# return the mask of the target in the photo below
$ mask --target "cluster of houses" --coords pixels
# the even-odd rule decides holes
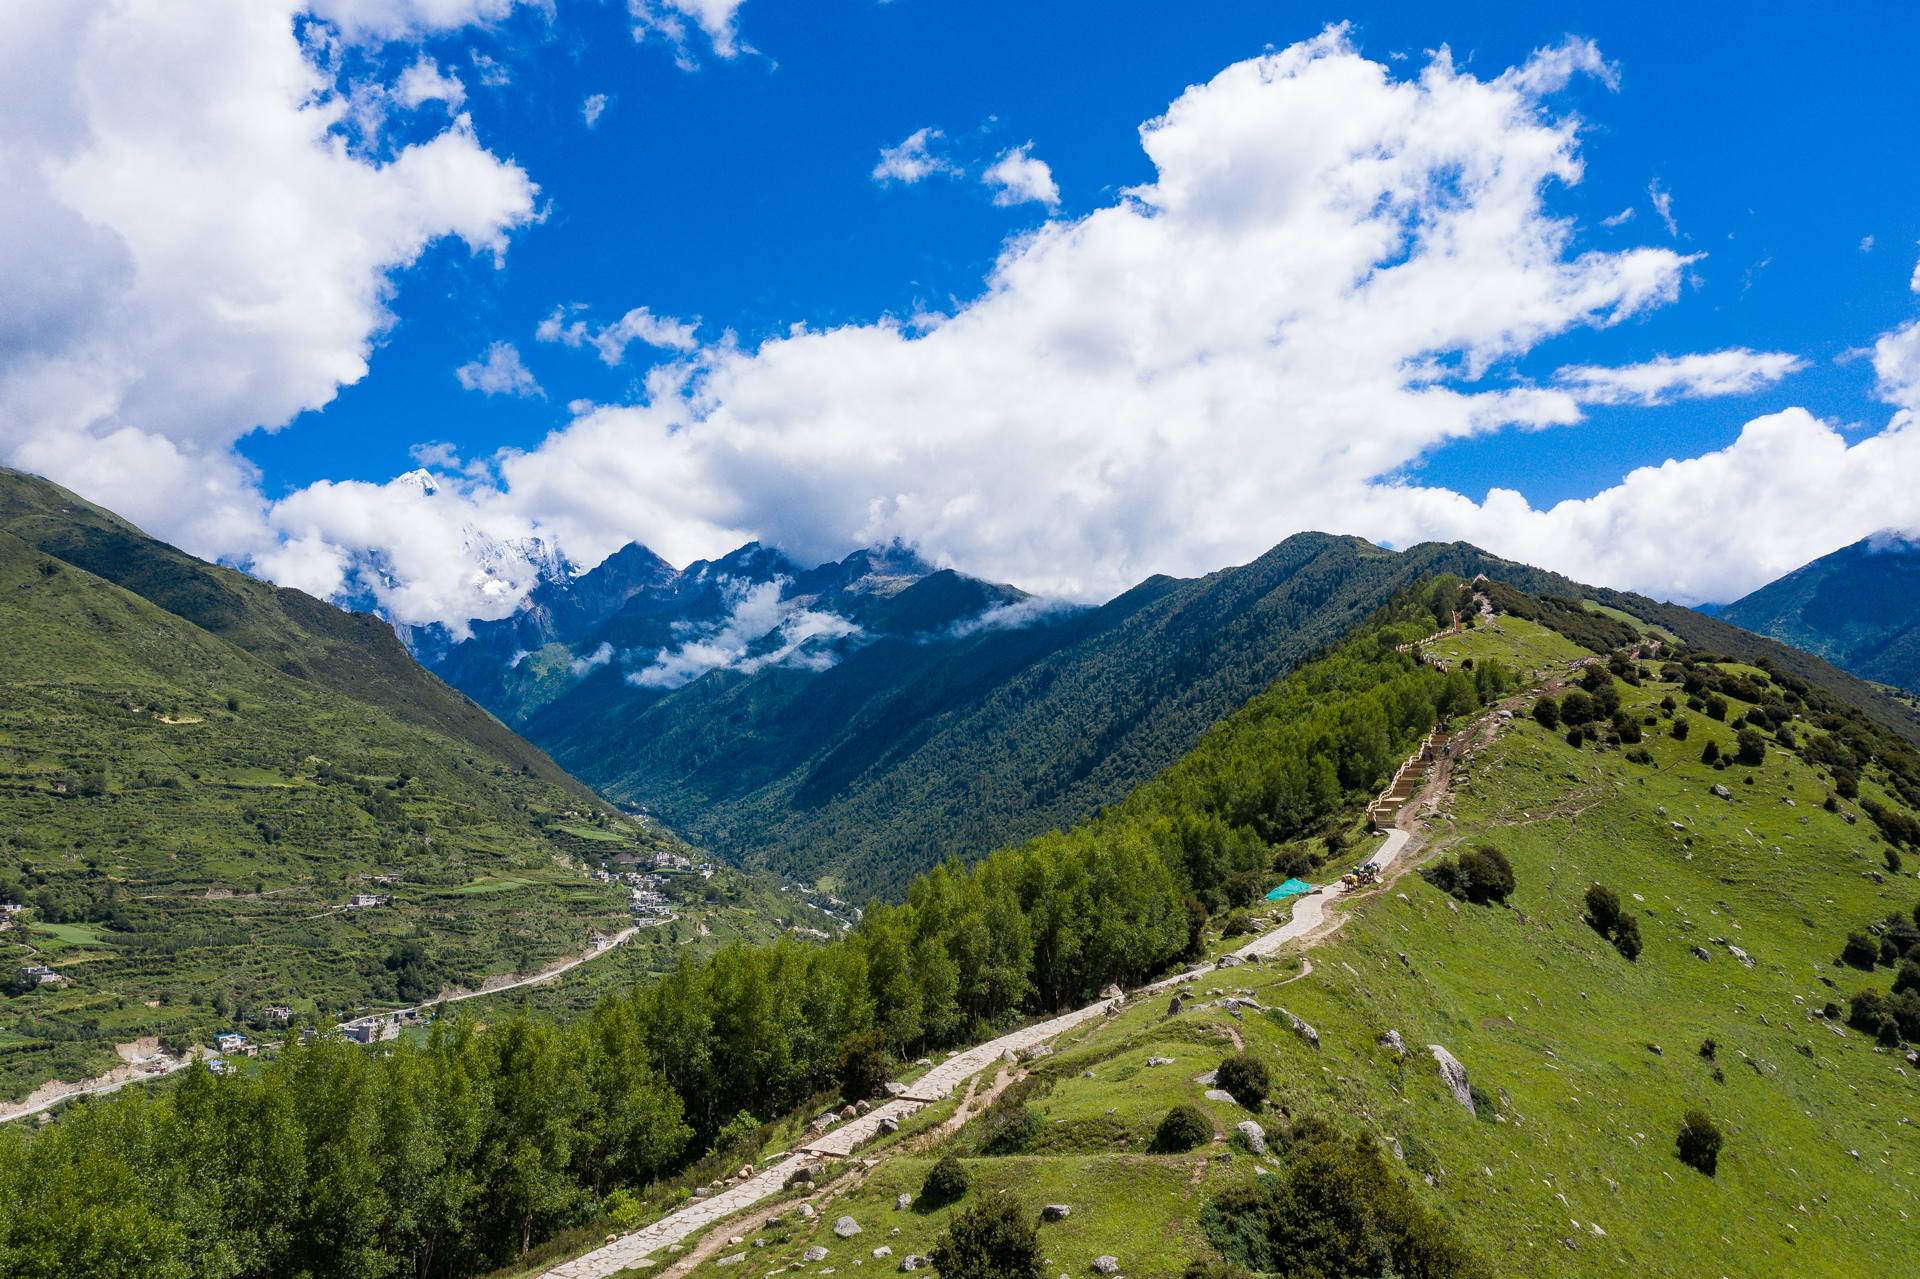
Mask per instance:
[[[13,925],[14,917],[26,908],[22,905],[13,903],[0,903],[0,931],[4,931]]]
[[[348,904],[350,908],[373,908],[387,905],[392,899],[390,895],[361,894],[354,894]]]

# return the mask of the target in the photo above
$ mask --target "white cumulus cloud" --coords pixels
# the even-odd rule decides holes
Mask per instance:
[[[275,429],[364,376],[374,340],[391,322],[392,276],[435,240],[453,235],[486,256],[503,254],[510,230],[533,219],[535,188],[522,169],[487,152],[466,117],[382,160],[355,154],[338,134],[351,103],[294,35],[295,0],[160,0],[134,5],[78,0],[66,5],[12,5],[0,10],[0,297],[0,459],[78,487],[163,536],[204,554],[231,553],[270,535],[250,469],[229,451],[233,440],[258,427]],[[399,79],[401,93],[454,93],[417,61]],[[408,22],[439,22],[448,6],[416,5]]]
[[[1555,373],[1555,382],[1570,389],[1583,403],[1656,405],[1682,398],[1701,398],[1752,393],[1806,367],[1803,359],[1790,353],[1756,352],[1741,347],[1722,351],[1656,359],[1627,367],[1570,366]]]
[[[895,147],[882,149],[880,160],[870,174],[874,181],[884,184],[895,181],[910,184],[935,174],[957,175],[962,169],[950,160],[932,152],[932,143],[945,137],[937,128],[925,127],[916,131]]]
[[[524,398],[543,394],[531,371],[526,368],[515,346],[509,342],[497,341],[489,345],[481,359],[459,367],[454,374],[465,389],[482,391],[486,395],[506,394]]]
[[[607,108],[609,101],[608,94],[594,94],[585,99],[582,106],[582,115],[587,129],[593,129]]]
[[[744,0],[627,0],[633,37],[638,42],[658,36],[676,49],[676,61],[683,69],[692,70],[698,66],[691,50],[692,34],[689,25],[705,35],[716,56],[730,60],[751,49],[739,42],[737,28],[737,13]]]
[[[1008,206],[1028,202],[1039,202],[1051,208],[1058,205],[1060,196],[1049,166],[1029,154],[1033,143],[1029,142],[1004,153],[983,172],[982,181],[996,189],[994,204]]]
[[[623,362],[627,346],[636,341],[662,349],[692,351],[698,344],[694,336],[698,324],[653,315],[646,306],[631,310],[613,324],[591,331],[584,320],[567,320],[584,307],[583,303],[557,307],[536,329],[536,339],[543,342],[558,342],[570,347],[592,346],[605,364],[612,366]]]

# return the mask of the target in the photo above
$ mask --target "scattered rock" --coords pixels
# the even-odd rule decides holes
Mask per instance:
[[[893,1251],[890,1246],[884,1245],[872,1249],[871,1256],[876,1259],[887,1257],[893,1255]]]
[[[1410,967],[1410,961],[1405,952],[1396,952],[1401,963],[1405,966]]]
[[[1449,899],[1446,904],[1452,913],[1458,914],[1457,904],[1453,900]]]
[[[816,1245],[806,1249],[803,1255],[803,1260],[808,1263],[814,1263],[825,1259],[828,1255],[828,1250],[823,1247]]]
[[[1165,1065],[1174,1064],[1174,1059],[1166,1057],[1154,1056],[1150,1056],[1146,1063],[1147,1067],[1156,1067]]]
[[[729,1266],[744,1262],[748,1254],[743,1251],[739,1253],[717,1259],[714,1264],[718,1266]]]
[[[1696,945],[1692,950],[1692,954],[1704,962],[1711,962],[1711,955],[1704,947]]]
[[[878,1122],[878,1131],[883,1134],[891,1134],[897,1132],[899,1128],[899,1121],[897,1117],[891,1115],[881,1116]]]
[[[711,1196],[711,1191],[703,1186],[694,1188],[690,1193],[690,1197],[703,1199]]]
[[[1228,968],[1238,966],[1245,962],[1238,956],[1233,954],[1229,954],[1220,958],[1216,964],[1216,968]]]
[[[1168,1006],[1167,1013],[1170,1016],[1178,1015],[1182,1010],[1182,1000],[1180,995],[1176,994],[1170,1001]]]
[[[818,1214],[811,1204],[803,1203],[796,1208],[796,1214],[802,1218],[808,1220],[814,1219]]]
[[[1457,1102],[1471,1112],[1473,1105],[1467,1071],[1463,1064],[1442,1046],[1429,1043],[1428,1047],[1438,1065],[1442,1079]]]
[[[1752,969],[1755,965],[1755,961],[1739,947],[1728,944],[1729,953],[1740,963],[1744,966]]]
[[[1382,1046],[1390,1048],[1397,1053],[1404,1054],[1405,1050],[1404,1042],[1398,1030],[1390,1029],[1378,1037],[1378,1043]]]
[[[857,1117],[859,1113],[853,1105],[848,1105],[840,1111],[838,1117],[843,1120],[850,1120]]]
[[[911,1207],[912,1199],[911,1195],[903,1192],[897,1196],[895,1203],[895,1210],[906,1210]]]
[[[834,1234],[841,1238],[849,1238],[862,1232],[860,1225],[850,1216],[842,1216],[836,1220],[832,1229]]]
[[[1193,1077],[1192,1081],[1205,1087],[1212,1087],[1217,1081],[1217,1071],[1209,1071]]]
[[[811,1184],[813,1179],[813,1170],[809,1167],[803,1167],[792,1173],[785,1182],[786,1187]]]
[[[864,1115],[868,1113],[871,1108],[870,1104],[864,1099],[855,1103],[854,1109],[857,1115]]]
[[[1056,1221],[1067,1218],[1071,1212],[1071,1206],[1066,1204],[1050,1204],[1043,1206],[1042,1213],[1043,1220]]]
[[[898,1269],[903,1272],[910,1272],[919,1269],[924,1262],[924,1258],[918,1255],[909,1254],[902,1258]]]
[[[1118,984],[1109,984],[1100,991],[1100,998],[1104,1000],[1124,997],[1124,992]]]
[[[1203,1094],[1206,1099],[1224,1103],[1235,1104],[1236,1100],[1231,1093],[1218,1089],[1208,1089]]]
[[[897,1081],[889,1081],[883,1086],[889,1095],[897,1097],[904,1094],[909,1091],[908,1086]]]
[[[1715,784],[1711,789],[1711,793],[1720,798],[1726,800],[1730,800],[1732,796],[1730,790],[1722,784]]]
[[[928,1058],[921,1058],[916,1061],[916,1066],[925,1067],[931,1066],[933,1062]]]
[[[1241,1121],[1235,1125],[1235,1129],[1246,1136],[1251,1152],[1256,1156],[1262,1156],[1267,1152],[1264,1132],[1260,1124],[1250,1119]]]
[[[745,1181],[751,1179],[754,1174],[754,1168],[750,1165],[743,1165],[739,1171],[735,1174],[737,1180]]]
[[[1270,1014],[1277,1013],[1291,1028],[1314,1048],[1320,1048],[1320,1039],[1318,1033],[1312,1026],[1285,1009],[1277,1008],[1268,1010]]]
[[[1018,1060],[1012,1049],[1004,1049],[997,1060],[1007,1063],[1013,1063]]]
[[[1024,1055],[1027,1060],[1037,1060],[1052,1055],[1052,1049],[1043,1044],[1039,1044],[1027,1049]]]
[[[1120,1268],[1117,1258],[1110,1255],[1096,1257],[1091,1264],[1091,1268],[1096,1272],[1103,1275],[1111,1275],[1117,1273]]]

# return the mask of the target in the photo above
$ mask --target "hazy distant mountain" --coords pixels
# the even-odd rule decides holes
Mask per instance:
[[[1720,620],[1772,637],[1815,654],[1866,679],[1910,689],[1920,688],[1920,543],[1911,536],[1884,531],[1807,564],[1716,612]]]

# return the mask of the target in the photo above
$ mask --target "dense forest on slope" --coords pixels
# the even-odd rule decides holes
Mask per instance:
[[[1570,581],[1454,543],[1390,552],[1357,538],[1308,533],[1290,538],[1258,560],[1195,580],[1153,578],[1098,609],[1016,630],[986,630],[949,643],[882,638],[821,672],[772,667],[747,676],[718,670],[666,695],[633,688],[609,666],[529,720],[525,732],[614,799],[644,805],[681,833],[731,859],[898,900],[914,875],[955,855],[963,859],[1081,820],[1171,764],[1218,721],[1299,661],[1372,613],[1397,590],[1433,573],[1497,575],[1527,590],[1578,591]]]

